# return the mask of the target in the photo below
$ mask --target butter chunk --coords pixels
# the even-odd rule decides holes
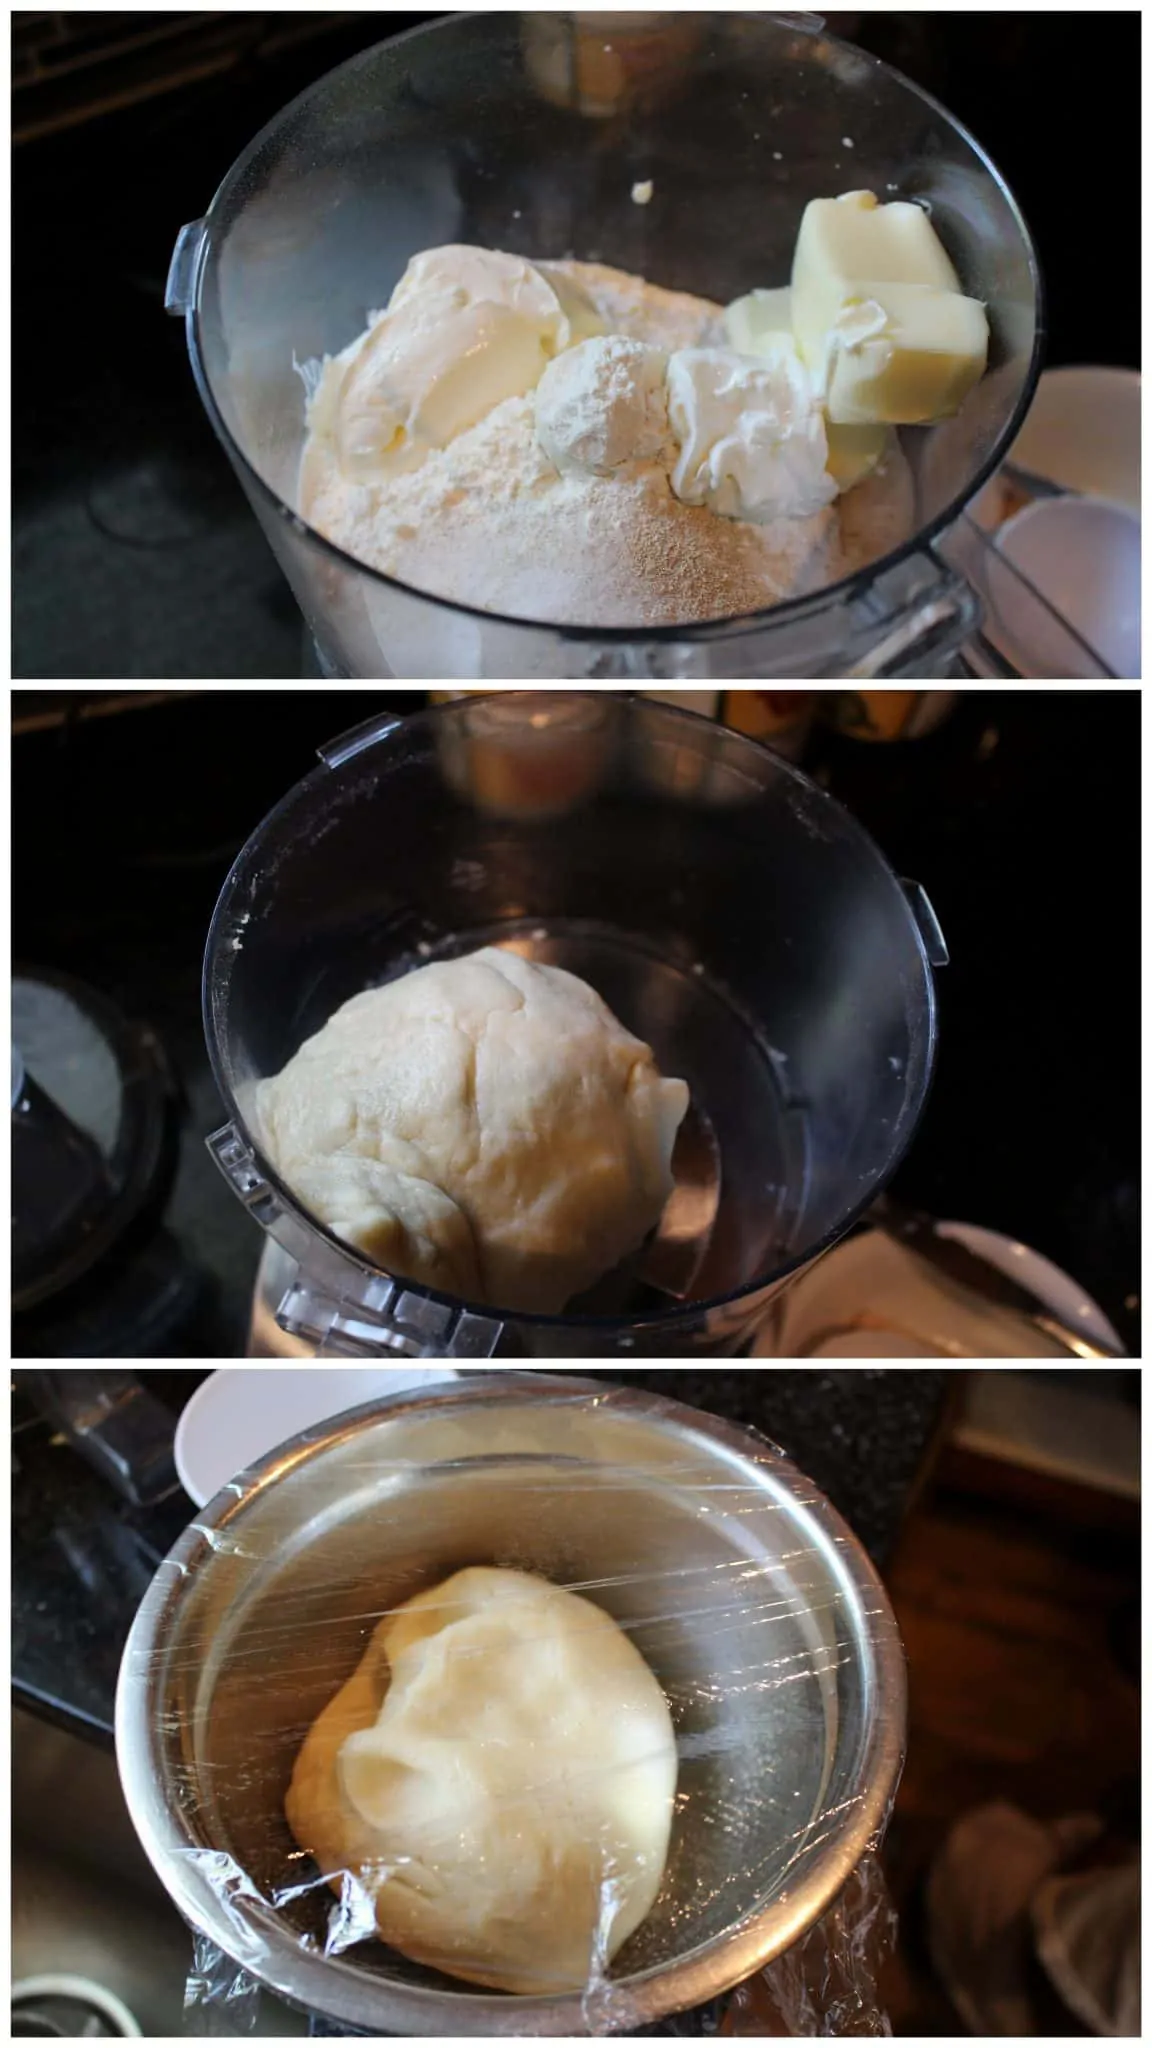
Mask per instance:
[[[741,354],[764,354],[782,337],[792,341],[791,288],[783,287],[772,289],[755,289],[728,306],[725,315],[725,327],[729,344]]]
[[[987,360],[988,330],[984,305],[956,292],[913,284],[872,282],[843,303],[827,337],[826,409],[828,421],[845,426],[928,423],[953,415],[983,373]]]
[[[873,284],[917,285],[955,294],[961,290],[958,277],[923,207],[903,200],[881,205],[873,193],[862,191],[810,202],[805,209],[795,247],[792,278],[792,323],[800,353],[814,374],[824,375],[826,338],[846,298]]]
[[[839,425],[828,422],[826,426],[827,451],[826,470],[843,495],[873,471],[891,447],[891,433],[887,425]]]

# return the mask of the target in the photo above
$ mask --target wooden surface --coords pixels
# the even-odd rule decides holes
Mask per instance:
[[[886,1869],[902,1920],[897,1952],[884,1978],[887,2004],[897,2035],[950,2035],[965,2031],[933,1977],[924,1936],[922,1886],[930,1861],[959,1815],[991,1799],[1006,1799],[1041,1821],[1084,1810],[1102,1813],[1116,1836],[1135,1835],[1139,1754],[1138,1647],[1138,1516],[1094,1495],[1034,1489],[1019,1474],[1013,1492],[983,1490],[978,1467],[945,1454],[931,1491],[909,1518],[886,1576],[910,1660],[910,1719],[908,1760],[886,1849]]]

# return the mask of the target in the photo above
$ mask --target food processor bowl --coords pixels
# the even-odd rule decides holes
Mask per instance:
[[[379,718],[321,750],[322,764],[284,798],[243,847],[221,892],[208,937],[204,977],[205,1032],[230,1123],[209,1142],[235,1191],[296,1264],[278,1311],[282,1327],[330,1352],[351,1355],[578,1357],[739,1351],[778,1289],[862,1214],[907,1147],[927,1094],[937,1035],[932,967],[947,957],[924,892],[898,880],[860,826],[797,769],[756,742],[689,712],[620,692],[512,692],[461,699],[405,719]],[[511,1315],[382,1274],[308,1215],[263,1152],[253,1093],[349,998],[431,961],[469,953],[492,943],[583,976],[631,1031],[652,1046],[662,1073],[688,1081],[699,1159],[716,1161],[707,1229],[691,1274],[667,1288],[663,1255],[676,1252],[684,1216],[670,1203],[653,1245],[558,1317]]]
[[[455,16],[367,51],[323,78],[267,125],[225,178],[206,217],[182,230],[169,275],[168,309],[185,316],[191,360],[203,401],[296,594],[326,674],[336,677],[470,678],[555,677],[928,677],[942,674],[980,616],[977,598],[933,547],[992,470],[1020,426],[1039,370],[1041,289],[1030,237],[1008,188],[976,142],[937,103],[884,63],[826,34],[816,17],[733,12],[694,17],[655,15],[638,59],[636,31],[606,17],[597,62],[615,90],[592,90],[563,52],[577,17],[491,12]],[[953,420],[900,432],[914,499],[911,536],[900,548],[838,585],[750,616],[692,626],[609,630],[508,619],[426,595],[362,565],[312,530],[294,508],[306,417],[301,365],[345,348],[383,305],[414,252],[443,243],[472,242],[539,259],[569,256],[610,265],[724,303],[755,287],[787,284],[801,213],[809,200],[861,188],[926,206],[968,293],[987,304],[991,336],[988,372]]]
[[[599,2035],[638,2028],[719,1997],[792,1946],[823,1914],[882,1835],[900,1774],[906,1720],[903,1658],[891,1606],[860,1544],[812,1484],[762,1438],[670,1401],[604,1384],[518,1373],[469,1375],[459,1385],[358,1408],[295,1438],[237,1477],[200,1513],[159,1569],[139,1609],[122,1660],[116,1708],[117,1755],[130,1814],[156,1870],[185,1917],[233,1960],[218,1974],[234,1995],[237,1965],[282,1997],[345,2030],[438,2038]],[[515,1996],[478,1990],[368,1940],[291,1838],[283,1794],[308,1727],[356,1667],[382,1614],[461,1568],[486,1563],[536,1572],[596,1602],[625,1630],[662,1685],[676,1729],[680,1772],[668,1865],[656,1906],[607,1971],[596,1970],[581,1995]]]

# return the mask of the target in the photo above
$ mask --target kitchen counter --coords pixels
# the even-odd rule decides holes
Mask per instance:
[[[152,1508],[134,1509],[34,1412],[17,1370],[14,1377],[12,1516],[12,1678],[17,1703],[62,1720],[97,1741],[111,1741],[116,1679],[121,1653],[135,1611],[158,1565],[195,1512],[182,1490]],[[942,1427],[949,1374],[935,1370],[867,1368],[797,1371],[757,1368],[712,1371],[688,1369],[602,1375],[659,1392],[753,1427],[775,1440],[830,1497],[883,1566]],[[176,1416],[205,1373],[158,1369],[141,1377]]]

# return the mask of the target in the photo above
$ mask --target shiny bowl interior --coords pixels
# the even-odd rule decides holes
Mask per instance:
[[[118,1754],[132,1816],[158,1872],[187,1918],[274,1991],[347,2027],[425,2035],[583,2034],[630,2028],[712,1999],[782,1951],[825,1910],[883,1826],[900,1768],[904,1711],[902,1656],[887,1600],[858,1543],[810,1483],[760,1439],[676,1404],[631,1391],[519,1373],[475,1375],[439,1392],[395,1397],[302,1435],[223,1490],[185,1534],[146,1595],[124,1655],[117,1712]],[[467,1988],[369,1941],[346,1947],[332,1937],[334,1897],[294,1845],[282,1809],[292,1762],[310,1723],[351,1672],[382,1612],[461,1567],[486,1562],[537,1571],[599,1603],[627,1630],[665,1688],[678,1734],[680,1774],[671,1854],[658,1904],[609,1971],[580,1997],[514,1997]]]

